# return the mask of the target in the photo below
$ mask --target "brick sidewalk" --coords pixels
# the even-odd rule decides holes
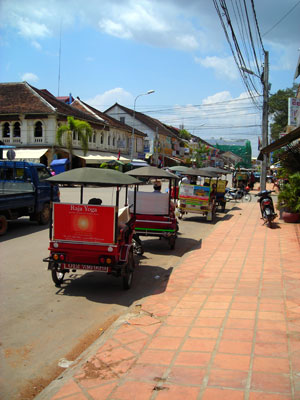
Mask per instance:
[[[87,360],[74,370],[66,372],[61,380],[57,380],[39,395],[37,399],[68,400],[183,400],[220,400],[277,400],[300,399],[300,267],[299,224],[286,224],[277,219],[277,227],[271,230],[262,224],[257,203],[239,203],[203,242],[201,248],[188,254],[173,271],[171,275],[157,293],[147,298],[143,304],[112,330],[105,340]]]

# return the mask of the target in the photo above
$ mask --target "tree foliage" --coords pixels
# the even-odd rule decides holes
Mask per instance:
[[[278,208],[283,208],[290,212],[296,213],[300,213],[300,172],[298,172],[289,176],[288,181],[281,190],[278,196]]]
[[[195,149],[195,153],[196,165],[198,167],[202,167],[203,165],[203,160],[207,158],[206,157],[209,152],[209,148],[205,145],[200,142],[198,142],[198,148]]]
[[[179,132],[180,139],[181,138],[186,140],[190,140],[191,139],[191,135],[187,130],[183,129],[182,128]]]
[[[284,90],[278,90],[277,92],[270,96],[269,101],[269,113],[272,117],[273,122],[270,124],[271,128],[271,136],[272,140],[278,140],[280,132],[284,132],[288,123],[288,98],[295,97],[296,93],[296,88],[295,86],[292,88],[288,88]]]
[[[73,139],[74,135],[78,134],[78,139],[80,142],[84,155],[86,155],[88,148],[88,142],[92,135],[92,129],[89,123],[79,120],[74,119],[74,118],[69,116],[67,119],[67,124],[61,125],[58,129],[56,133],[56,140],[59,146],[63,146],[63,137],[66,137],[66,147],[69,152],[70,167],[72,166],[73,144]]]

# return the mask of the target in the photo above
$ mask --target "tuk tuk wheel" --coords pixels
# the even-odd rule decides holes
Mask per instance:
[[[130,251],[128,257],[128,261],[124,269],[123,280],[123,289],[126,290],[130,289],[132,285],[133,277],[133,271],[135,266],[134,261],[133,253],[134,252]]]
[[[51,271],[51,273],[52,279],[56,286],[60,287],[60,286],[64,279],[65,272],[61,271],[59,271],[55,268],[54,267]]]
[[[171,250],[173,250],[175,248],[176,238],[177,237],[173,237],[169,238],[169,245]]]

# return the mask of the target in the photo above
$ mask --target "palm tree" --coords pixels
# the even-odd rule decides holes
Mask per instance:
[[[77,133],[84,155],[86,155],[88,148],[88,141],[90,137],[91,139],[92,133],[92,129],[89,123],[84,121],[74,119],[74,118],[69,116],[67,119],[68,123],[59,127],[56,133],[56,140],[59,145],[63,147],[62,139],[65,134],[66,136],[66,146],[68,150],[69,154],[70,168],[72,168],[73,144],[73,135]]]

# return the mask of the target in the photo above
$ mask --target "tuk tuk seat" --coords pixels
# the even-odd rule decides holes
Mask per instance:
[[[146,192],[138,191],[136,194],[136,214],[157,215],[169,215],[169,193],[162,193]],[[128,198],[130,206],[130,211],[133,212],[134,195],[134,191],[128,191]]]

